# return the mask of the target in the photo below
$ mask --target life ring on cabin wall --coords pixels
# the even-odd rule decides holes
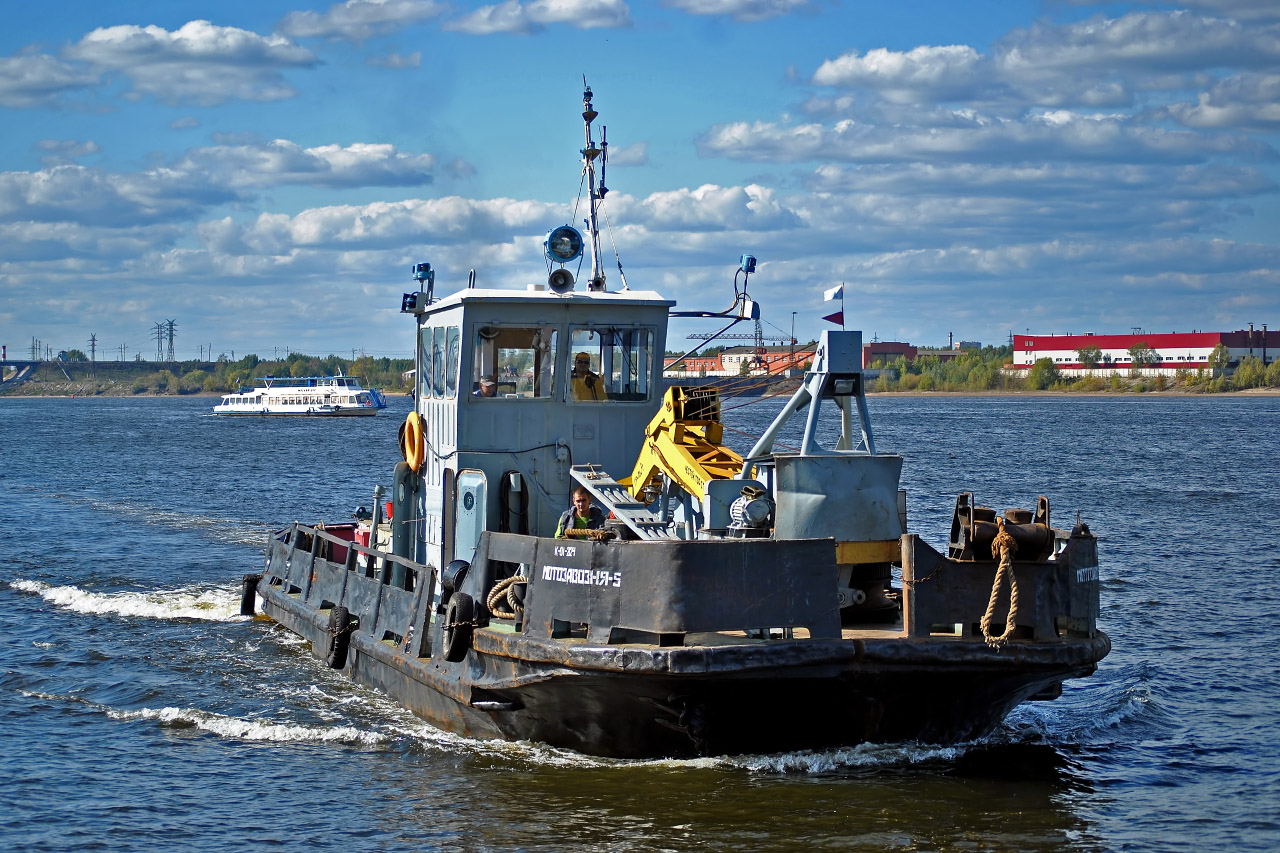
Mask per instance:
[[[415,473],[419,471],[425,454],[425,443],[422,420],[417,411],[409,412],[409,414],[404,425],[402,447],[405,462],[410,466]]]

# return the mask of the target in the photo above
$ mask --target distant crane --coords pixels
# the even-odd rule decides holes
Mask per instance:
[[[790,344],[792,348],[792,362],[794,362],[794,348],[797,340],[793,337],[767,336],[763,334],[762,321],[758,317],[755,321],[755,328],[753,334],[727,334],[717,335],[695,333],[688,335],[688,339],[696,339],[706,340],[712,337],[720,339],[751,340],[754,344],[754,358],[752,362],[752,367],[765,367],[763,356],[766,354],[765,341],[783,344]]]

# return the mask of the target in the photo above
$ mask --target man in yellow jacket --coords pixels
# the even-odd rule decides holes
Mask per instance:
[[[570,375],[573,399],[580,401],[600,401],[607,400],[608,396],[604,381],[599,375],[590,370],[590,355],[585,352],[578,352],[575,358],[574,365]]]

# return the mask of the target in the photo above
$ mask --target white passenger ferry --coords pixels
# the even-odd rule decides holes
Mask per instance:
[[[226,394],[212,411],[216,415],[267,416],[371,416],[387,406],[383,393],[375,389],[364,389],[357,378],[339,374],[335,376],[313,377],[267,377],[256,379],[252,390],[241,389],[238,393]]]

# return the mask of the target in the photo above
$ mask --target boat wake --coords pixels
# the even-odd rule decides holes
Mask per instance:
[[[231,589],[211,587],[201,588],[193,587],[142,592],[95,593],[84,590],[74,585],[56,586],[40,581],[19,579],[9,582],[11,588],[40,596],[51,604],[78,613],[174,621],[191,620],[225,622],[236,621],[249,618],[240,616],[240,591]]]
[[[231,739],[256,742],[295,743],[299,742],[326,743],[371,747],[383,745],[391,739],[386,735],[349,726],[312,726],[241,718],[190,708],[163,707],[124,711],[106,708],[107,718],[125,721],[155,721],[165,729],[193,729]]]

